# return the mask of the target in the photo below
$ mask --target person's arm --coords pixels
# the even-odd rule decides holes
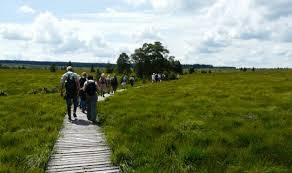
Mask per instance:
[[[78,79],[78,76],[77,79],[75,81],[77,88],[77,95],[79,95],[80,87],[80,83]]]
[[[61,78],[60,84],[61,86],[61,92],[60,90],[61,94],[60,92],[61,97],[63,97],[64,87],[65,81],[67,78],[64,74]]]
[[[86,89],[88,81],[86,81],[83,86],[83,91],[86,91]]]

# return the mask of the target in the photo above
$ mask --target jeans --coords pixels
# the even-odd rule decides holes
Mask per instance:
[[[80,107],[82,110],[82,111],[86,110],[86,100],[80,99]]]
[[[72,100],[74,105],[74,110],[73,110],[75,114],[78,106],[78,97],[76,96],[77,97],[72,97],[66,96],[67,110],[67,112],[70,119],[71,117],[71,112]]]

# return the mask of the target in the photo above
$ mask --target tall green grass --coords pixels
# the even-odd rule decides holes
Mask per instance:
[[[48,88],[53,87],[58,85],[61,73],[50,73],[44,70],[0,70],[0,89],[8,93],[8,97],[0,97],[0,172],[10,173],[11,172],[44,172],[46,164],[58,135],[59,129],[61,128],[65,110],[65,104],[59,94],[43,94],[31,95],[27,93],[33,89],[37,89],[46,87]]]
[[[113,151],[112,159],[116,164],[120,164],[124,172],[290,172],[292,163],[292,135],[291,119],[292,111],[292,70],[288,71],[277,71],[241,72],[185,75],[181,80],[156,84],[145,85],[144,87],[126,91],[108,99],[99,105],[99,113],[107,139]]]
[[[52,73],[47,70],[33,69],[0,69],[0,91],[3,91],[9,95],[5,97],[0,97],[0,172],[6,173],[13,172],[17,172],[21,173],[26,172],[44,172],[46,165],[62,124],[65,113],[65,102],[59,95],[59,93],[49,94],[29,94],[31,91],[43,88],[51,88],[59,86],[60,79],[64,71],[57,71],[56,73]],[[77,69],[77,73],[81,74],[84,69]]]

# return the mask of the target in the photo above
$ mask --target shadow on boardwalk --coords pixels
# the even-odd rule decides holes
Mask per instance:
[[[57,172],[77,173],[78,172],[82,173],[85,172],[103,172],[105,173],[120,172],[119,167],[112,165],[110,159],[111,151],[108,146],[105,140],[104,135],[100,127],[87,120],[87,116],[78,109],[77,114],[77,120],[69,121],[66,114],[64,121],[64,126],[60,133],[60,136],[56,143],[54,147],[53,154],[50,159],[46,172],[50,173]],[[102,101],[105,99],[100,97],[99,96],[98,101]],[[107,98],[112,95],[106,95]]]

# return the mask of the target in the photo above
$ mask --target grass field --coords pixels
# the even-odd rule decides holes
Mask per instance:
[[[52,73],[42,70],[0,70],[0,89],[9,94],[5,97],[0,97],[0,172],[43,172],[54,144],[63,121],[65,106],[61,98],[58,93],[50,94],[39,94],[33,95],[27,94],[33,89],[37,89],[46,87],[49,88],[54,87],[58,85],[61,73]]]
[[[195,74],[183,76],[180,80],[155,84],[148,84],[143,87],[126,91],[108,99],[100,105],[100,114],[107,139],[113,151],[112,159],[116,164],[120,164],[124,172],[291,172],[292,158],[292,128],[291,124],[292,116],[292,70],[271,71],[245,72],[233,72],[206,74]]]
[[[140,88],[134,88],[118,94],[99,105],[99,115],[109,143],[113,151],[112,159],[116,164],[120,164],[125,172],[282,172],[291,172],[292,138],[291,118],[292,112],[292,71],[261,71],[253,73],[234,72],[185,75],[180,80],[155,84],[146,84]],[[34,89],[58,87],[60,77],[63,72],[51,73],[46,70],[21,70],[11,69],[9,70],[0,70],[0,89],[8,93],[7,97],[0,97],[0,172],[43,172],[63,121],[65,109],[65,103],[58,93],[46,94],[42,93],[34,95],[29,93]],[[139,81],[139,85],[143,82]]]
[[[64,71],[57,71],[56,73],[52,73],[47,70],[33,69],[0,69],[0,91],[4,91],[9,96],[0,97],[0,172],[6,173],[13,172],[44,172],[45,167],[55,142],[58,136],[59,129],[61,128],[65,111],[65,101],[59,96],[59,92],[50,94],[40,93],[36,94],[29,94],[34,90],[39,90],[43,88],[48,88],[50,89],[59,86],[60,78]],[[76,71],[80,74],[83,70],[79,69]]]

